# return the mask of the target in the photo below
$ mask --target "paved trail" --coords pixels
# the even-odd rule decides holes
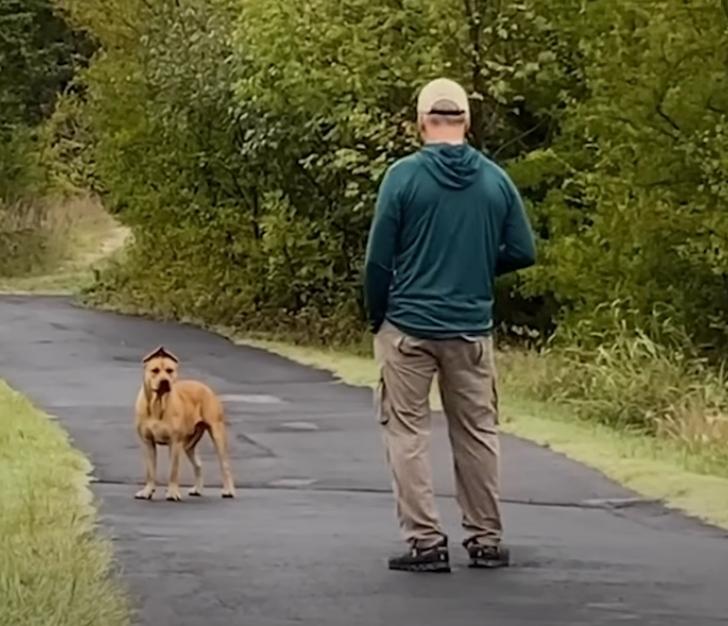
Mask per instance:
[[[420,576],[388,571],[383,563],[390,552],[400,547],[382,449],[370,405],[371,392],[338,384],[328,375],[257,350],[235,346],[220,337],[189,327],[78,309],[64,298],[0,297],[0,376],[62,421],[76,444],[93,460],[103,523],[114,539],[124,574],[137,603],[137,624],[148,626],[374,626],[573,625],[710,626],[728,623],[728,536],[646,502],[624,503],[634,496],[588,469],[540,447],[513,438],[503,437],[505,521],[515,566],[495,572],[469,571],[458,545],[459,534],[445,434],[441,425],[436,431],[433,454],[440,508],[451,532],[455,570],[451,576]],[[240,496],[233,501],[219,499],[219,473],[209,442],[202,443],[208,489],[206,497],[178,503],[136,501],[131,498],[141,477],[141,458],[132,428],[132,402],[140,380],[139,358],[161,342],[181,356],[186,374],[207,380],[225,397],[232,429],[232,455]]]

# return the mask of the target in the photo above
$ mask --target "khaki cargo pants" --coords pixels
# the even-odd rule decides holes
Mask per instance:
[[[447,420],[454,462],[457,501],[462,512],[462,523],[468,538],[484,545],[498,545],[502,531],[499,498],[499,446],[497,430],[498,418],[494,355],[492,338],[440,340],[422,340],[406,335],[389,323],[385,323],[374,339],[375,356],[380,369],[380,380],[375,399],[378,418],[382,426],[387,458],[392,471],[398,518],[405,540],[427,546],[444,537],[435,504],[429,450],[431,427],[429,394],[434,376],[437,372],[443,407]]]

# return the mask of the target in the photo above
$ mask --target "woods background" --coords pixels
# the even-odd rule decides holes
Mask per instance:
[[[538,266],[497,283],[499,339],[527,349],[507,352],[527,394],[573,403],[582,414],[609,424],[677,438],[689,446],[716,447],[716,459],[728,434],[723,415],[728,404],[722,362],[728,340],[728,5],[718,0],[299,0],[0,0],[0,273],[19,274],[52,262],[58,243],[51,212],[61,198],[90,192],[133,233],[133,242],[85,294],[91,302],[331,345],[359,346],[366,331],[361,309],[361,267],[377,186],[387,165],[418,146],[414,117],[415,90],[430,79],[443,74],[461,81],[472,95],[472,142],[507,169],[523,192],[537,237]]]

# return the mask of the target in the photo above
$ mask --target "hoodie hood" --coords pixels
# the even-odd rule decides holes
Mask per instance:
[[[461,144],[449,144],[439,143],[426,145],[420,150],[420,157],[427,170],[442,187],[453,189],[463,189],[469,187],[476,178],[482,163],[481,154],[469,145],[465,143]]]

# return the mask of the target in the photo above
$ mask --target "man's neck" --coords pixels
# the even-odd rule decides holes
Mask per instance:
[[[462,137],[453,137],[442,136],[438,137],[430,137],[424,140],[425,145],[437,144],[441,144],[460,145],[465,143],[465,139]]]

